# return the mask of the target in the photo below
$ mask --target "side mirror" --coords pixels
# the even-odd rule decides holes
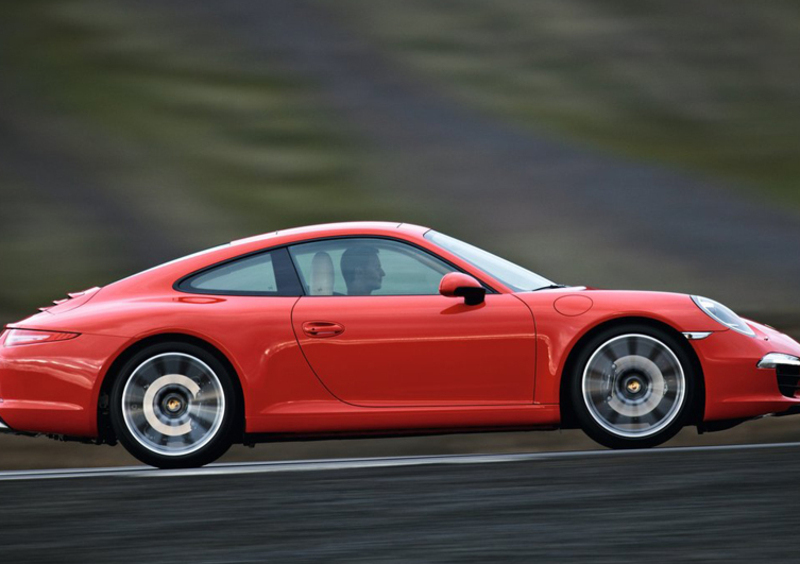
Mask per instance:
[[[441,280],[439,290],[440,294],[447,297],[463,297],[465,305],[479,305],[485,301],[486,289],[473,277],[463,273],[456,272],[452,272],[445,275]]]

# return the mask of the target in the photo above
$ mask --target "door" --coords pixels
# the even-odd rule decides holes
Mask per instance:
[[[413,245],[391,239],[345,238],[300,244],[289,249],[307,293],[297,302],[292,314],[294,331],[308,362],[324,385],[341,400],[359,406],[435,406],[532,404],[535,358],[535,331],[531,311],[512,294],[488,294],[483,304],[467,307],[462,299],[442,297],[437,290],[442,276],[455,268]]]

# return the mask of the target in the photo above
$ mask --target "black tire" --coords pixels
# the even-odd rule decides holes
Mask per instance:
[[[228,450],[238,426],[239,407],[233,380],[235,376],[215,356],[199,346],[180,342],[164,342],[145,348],[127,361],[121,369],[111,391],[110,405],[111,423],[118,439],[133,456],[146,464],[162,468],[179,468],[198,467],[214,461]]]
[[[640,323],[606,329],[593,337],[581,348],[569,378],[569,398],[573,412],[580,426],[588,436],[603,446],[620,449],[647,448],[662,444],[674,436],[689,420],[695,395],[696,377],[692,361],[676,336],[663,330]]]

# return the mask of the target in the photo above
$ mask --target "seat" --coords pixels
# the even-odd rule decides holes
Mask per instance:
[[[312,259],[311,270],[311,274],[309,284],[309,294],[313,296],[320,296],[333,295],[334,279],[334,268],[332,259],[328,253],[322,251],[316,253]]]

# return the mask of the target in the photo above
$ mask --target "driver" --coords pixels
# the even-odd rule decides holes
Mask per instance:
[[[340,264],[342,275],[347,286],[348,296],[371,295],[372,292],[381,288],[383,278],[385,274],[378,256],[379,251],[376,247],[359,245],[347,249],[342,255]]]

